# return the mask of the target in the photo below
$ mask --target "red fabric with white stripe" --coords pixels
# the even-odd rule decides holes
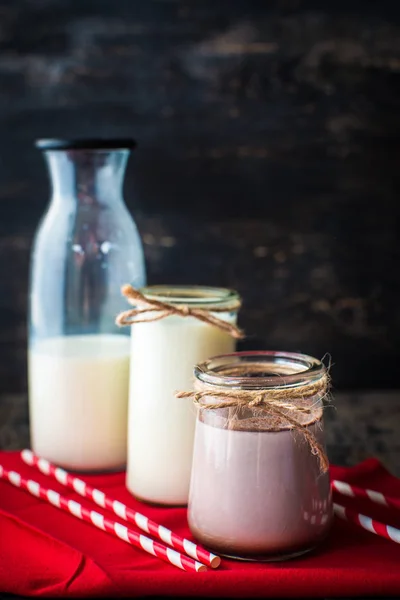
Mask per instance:
[[[336,480],[333,480],[332,483],[334,490],[350,497],[364,498],[379,504],[400,510],[400,500],[391,497],[375,490],[371,490],[367,488],[360,488],[349,483]]]
[[[55,478],[61,484],[74,490],[80,495],[93,500],[96,505],[102,508],[106,508],[124,520],[137,525],[138,528],[152,535],[157,539],[161,539],[166,544],[202,563],[207,566],[217,567],[220,563],[220,558],[194,543],[177,535],[176,533],[156,523],[141,513],[136,511],[124,504],[106,495],[103,491],[96,489],[81,479],[62,469],[57,467],[45,459],[37,457],[32,451],[26,449],[21,452],[22,459],[25,463],[33,466],[46,475],[50,475],[49,484],[51,486],[51,480]]]
[[[335,503],[334,506],[334,510],[336,515],[345,520],[352,522],[368,531],[384,537],[387,539],[396,543],[400,543],[400,529],[394,527],[390,525],[381,522],[366,515],[360,513],[355,510]]]
[[[0,480],[0,591],[29,596],[57,597],[108,596],[160,596],[164,595],[218,597],[299,597],[400,596],[400,545],[377,536],[337,517],[332,533],[326,543],[314,554],[279,564],[245,563],[224,559],[220,568],[203,573],[184,572],[55,508]],[[123,472],[109,475],[84,477],[92,486],[103,490],[112,497],[147,515],[182,536],[193,540],[187,527],[185,509],[149,507],[134,500],[125,489]],[[332,478],[377,491],[400,501],[400,480],[393,477],[375,460],[371,459],[351,469],[332,467]],[[0,462],[5,468],[18,471],[25,477],[34,479],[92,510],[95,505],[64,487],[23,463],[18,453],[0,453]],[[400,528],[400,512],[372,502],[368,499],[347,497],[335,493],[335,501],[381,522]]]
[[[183,554],[178,554],[175,550],[152,539],[98,512],[85,507],[80,503],[61,495],[53,489],[46,487],[31,479],[25,478],[15,471],[6,469],[0,464],[0,476],[2,480],[7,480],[12,484],[57,507],[71,514],[76,518],[83,520],[106,532],[119,538],[155,556],[184,570],[197,572],[206,570],[205,566],[193,559]]]

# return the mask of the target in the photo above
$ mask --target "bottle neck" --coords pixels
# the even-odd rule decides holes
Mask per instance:
[[[77,202],[84,205],[109,204],[123,200],[122,189],[126,165],[130,150],[92,150],[80,149],[78,150],[55,150],[46,151],[45,154],[49,170],[53,193],[53,201],[56,202],[68,200]]]

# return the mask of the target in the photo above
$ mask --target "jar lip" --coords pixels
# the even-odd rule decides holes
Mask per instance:
[[[240,304],[240,295],[232,289],[219,287],[191,285],[151,285],[139,289],[143,295],[152,300],[157,300],[176,305],[188,305],[195,309],[196,307],[203,308],[212,309],[212,307],[224,308],[225,304],[228,311],[230,306],[238,308],[238,304]]]
[[[133,149],[138,145],[133,138],[73,138],[69,139],[65,138],[41,138],[34,141],[36,148],[45,151],[58,151],[79,149],[84,150],[92,150]]]
[[[291,387],[303,385],[308,382],[318,380],[326,374],[326,367],[320,360],[305,354],[280,351],[243,351],[229,354],[214,356],[195,366],[194,371],[195,377],[203,383],[219,387],[227,387],[239,389],[257,389]],[[248,374],[242,375],[224,375],[224,371],[228,371],[238,365],[248,366]],[[257,369],[260,373],[260,366],[262,375],[257,375]],[[255,363],[259,369],[254,368]],[[252,373],[252,363],[254,369]],[[267,373],[270,368],[271,372]],[[261,369],[265,366],[265,370]]]

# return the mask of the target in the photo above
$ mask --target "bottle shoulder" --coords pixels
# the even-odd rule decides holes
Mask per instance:
[[[104,242],[108,240],[122,243],[125,239],[127,243],[136,245],[141,242],[138,229],[133,217],[122,202],[115,206],[99,205],[85,205],[81,206],[50,204],[39,222],[35,232],[33,246],[45,244],[65,242],[73,243],[78,240],[82,242],[95,241]]]

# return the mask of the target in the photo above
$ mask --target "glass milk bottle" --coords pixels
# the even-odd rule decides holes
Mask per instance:
[[[123,178],[129,153],[135,144],[130,139],[100,140],[38,140],[36,146],[44,152],[50,174],[52,189],[51,201],[37,231],[33,244],[31,261],[29,339],[28,360],[31,445],[35,453],[68,469],[87,471],[103,471],[123,468],[126,463],[127,439],[127,413],[130,345],[128,332],[117,327],[114,321],[123,301],[120,295],[120,285],[128,280],[142,286],[146,280],[142,247],[136,226],[125,205],[122,193]]]
[[[139,499],[152,503],[166,505],[186,505],[188,500],[194,432],[196,416],[190,401],[176,398],[174,392],[192,385],[194,364],[212,355],[235,351],[235,340],[233,336],[217,327],[192,316],[170,315],[155,321],[134,323],[131,328],[131,354],[128,433],[127,488]],[[168,303],[179,308],[183,306],[212,312],[214,307],[218,318],[234,325],[240,301],[236,292],[220,288],[149,286],[141,291],[146,298]],[[149,313],[156,318],[162,314],[157,312]]]
[[[198,405],[188,512],[189,527],[196,539],[213,551],[226,556],[250,560],[278,560],[297,556],[314,548],[326,537],[332,523],[332,505],[328,465],[324,444],[322,400],[327,391],[328,381],[325,368],[320,361],[307,355],[279,352],[240,352],[232,355],[214,357],[195,367],[195,400]],[[230,406],[222,407],[224,401]]]

